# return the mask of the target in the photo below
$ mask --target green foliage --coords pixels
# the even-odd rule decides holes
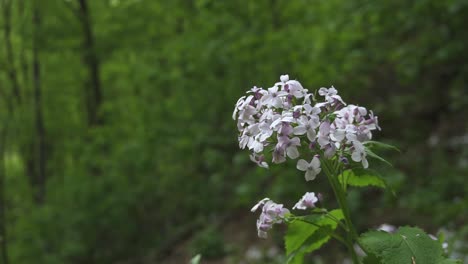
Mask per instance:
[[[370,254],[370,253],[366,255],[362,260],[363,264],[381,264],[381,263],[378,257],[377,258],[374,254]]]
[[[287,259],[287,263],[302,263],[302,260],[305,254],[312,252],[318,249],[330,239],[338,224],[337,221],[343,220],[343,214],[341,210],[337,209],[326,214],[320,215],[313,215],[300,220],[296,220],[288,224],[288,229],[285,238],[285,244]]]
[[[432,239],[421,229],[413,227],[401,227],[397,232],[393,234],[382,231],[370,231],[361,235],[359,241],[364,250],[372,255],[366,259],[367,263],[375,263],[376,257],[380,259],[378,263],[387,264],[408,264],[421,263],[430,264],[453,263],[458,263],[456,262],[452,262],[444,257],[442,248],[438,241]]]
[[[348,185],[358,187],[373,186],[383,188],[387,187],[385,180],[376,172],[372,170],[368,169],[358,168],[350,169],[343,171],[344,172],[337,177],[342,185]]]
[[[222,235],[219,230],[217,230],[214,228],[208,228],[195,235],[191,245],[193,252],[199,253],[207,259],[216,259],[221,257],[226,254],[226,250]]]

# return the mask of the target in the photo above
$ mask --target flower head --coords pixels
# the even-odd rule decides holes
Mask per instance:
[[[274,224],[281,223],[284,221],[286,214],[289,214],[289,210],[287,208],[283,208],[283,204],[278,204],[272,201],[268,198],[264,198],[255,205],[251,210],[253,212],[257,210],[262,205],[262,211],[257,222],[257,226],[258,236],[262,238],[267,238],[267,231],[271,229]]]
[[[288,74],[280,75],[280,81],[275,83],[272,87],[265,89],[255,86],[236,102],[232,117],[237,120],[239,147],[243,149],[248,148],[252,153],[252,161],[264,168],[268,168],[267,156],[274,163],[281,163],[289,159],[299,159],[296,168],[306,172],[306,180],[312,180],[320,171],[320,163],[318,159],[308,162],[301,158],[301,155],[320,154],[323,158],[330,159],[335,157],[347,162],[358,162],[366,169],[369,165],[366,157],[367,153],[364,143],[372,139],[374,130],[380,130],[377,116],[371,111],[361,106],[345,103],[335,87],[325,88],[319,88],[317,98],[301,85],[299,81],[291,80]],[[300,146],[310,146],[306,150]]]
[[[318,202],[318,198],[315,194],[314,192],[307,192],[307,193],[303,195],[303,196],[296,204],[293,208],[294,209],[305,210],[308,208],[313,208],[315,207],[315,203]]]

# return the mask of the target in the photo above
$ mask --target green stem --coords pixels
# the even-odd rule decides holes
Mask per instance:
[[[326,217],[335,222],[342,228],[346,231],[348,232],[349,230],[347,226],[340,221],[342,220],[340,220],[332,215],[333,214],[329,214],[329,212],[325,210],[325,211],[319,213],[322,214]],[[294,217],[294,219],[300,220],[303,221],[307,221],[299,217]]]
[[[343,213],[345,224],[347,227],[346,237],[345,241],[352,258],[354,264],[360,264],[359,258],[358,258],[353,246],[353,241],[357,241],[358,236],[352,223],[349,209],[347,205],[345,194],[344,190],[340,184],[337,178],[339,169],[339,164],[335,164],[335,166],[325,159],[321,159],[322,167],[332,187],[334,193],[337,199],[339,206]]]
[[[333,221],[334,221],[347,232],[349,231],[348,227],[341,222],[340,220],[333,216],[329,214],[327,214],[324,216],[332,220]]]
[[[345,245],[347,245],[345,239],[340,236],[337,234],[332,233],[329,235],[339,241]],[[299,221],[301,221],[315,226],[319,228],[321,228],[324,226],[321,226],[315,223],[311,222],[298,218],[296,219]]]

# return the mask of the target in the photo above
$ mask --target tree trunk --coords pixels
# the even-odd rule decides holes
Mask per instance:
[[[102,92],[100,76],[100,63],[96,52],[95,41],[91,23],[91,18],[87,0],[79,0],[79,13],[84,35],[83,44],[84,55],[83,58],[88,70],[88,82],[85,89],[86,97],[86,103],[88,115],[88,124],[90,127],[103,124],[103,120],[99,113],[99,109],[102,103]]]
[[[42,100],[41,79],[40,66],[38,42],[41,23],[41,20],[38,1],[36,0],[34,3],[32,20],[33,26],[33,78],[34,104],[35,123],[37,143],[35,153],[36,169],[37,191],[36,200],[39,204],[43,203],[46,191],[46,143],[44,123],[42,108]]]
[[[21,74],[23,78],[23,86],[26,87],[29,85],[29,81],[30,75],[28,62],[27,57],[27,49],[25,41],[29,39],[29,34],[28,36],[26,27],[30,24],[28,23],[21,23],[20,28],[20,34],[22,41],[21,40],[20,52],[19,56],[20,64]],[[18,2],[19,19],[22,21],[28,21],[28,17],[26,12],[26,4],[24,0]]]
[[[6,54],[6,58],[8,67],[7,69],[8,73],[8,77],[12,85],[12,93],[17,102],[21,104],[21,96],[17,72],[15,67],[15,63],[13,48],[11,40],[11,11],[12,1],[8,0],[0,0],[2,5],[3,16],[4,22],[4,34]]]
[[[10,115],[6,119],[6,120],[0,129],[0,248],[1,256],[0,260],[1,260],[3,264],[8,264],[8,252],[7,239],[6,216],[6,193],[5,195],[6,188],[5,184],[6,172],[5,167],[6,143],[9,121]],[[8,115],[12,114],[8,110]]]

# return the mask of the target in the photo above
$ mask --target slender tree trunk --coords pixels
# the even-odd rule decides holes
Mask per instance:
[[[96,52],[95,41],[91,21],[91,17],[87,0],[79,0],[79,10],[80,18],[84,35],[83,44],[84,54],[83,58],[88,70],[88,83],[86,86],[86,101],[88,116],[88,125],[90,126],[102,125],[103,120],[99,113],[99,109],[103,100],[100,76],[100,63]]]
[[[2,91],[1,95],[5,102],[7,116],[2,123],[0,129],[0,252],[1,254],[0,259],[3,264],[9,264],[7,238],[6,215],[6,188],[5,184],[6,172],[5,168],[6,142],[9,124],[9,120],[13,114],[14,104],[9,95],[6,91]],[[19,104],[21,100],[19,85],[16,70],[14,64],[14,58],[11,40],[11,1],[7,0],[0,0],[4,24],[3,23],[4,31],[4,36],[7,66],[7,75],[12,85],[12,94]]]
[[[12,93],[17,102],[21,104],[21,96],[20,89],[17,72],[15,66],[15,61],[12,42],[11,41],[11,28],[12,23],[11,16],[11,12],[12,0],[0,0],[1,1],[4,24],[4,35],[6,54],[6,58],[8,66],[7,70],[9,79],[12,84]]]
[[[42,101],[41,78],[38,42],[41,23],[41,20],[38,0],[34,1],[32,22],[34,31],[33,34],[33,79],[34,101],[35,127],[36,129],[37,145],[35,154],[36,166],[37,191],[36,200],[39,204],[43,203],[46,191],[46,139],[42,107]]]
[[[21,38],[23,41],[21,43],[21,47],[19,57],[21,70],[21,74],[23,78],[23,86],[26,87],[29,85],[29,81],[30,75],[28,62],[26,52],[26,41],[29,37],[27,33],[26,27],[29,25],[29,21],[26,12],[25,13],[26,8],[26,4],[24,0],[20,0],[18,4],[19,16],[21,21],[20,26],[20,32]]]
[[[278,30],[281,26],[280,13],[280,8],[277,0],[270,0],[271,11],[272,19],[272,25],[274,30]]]
[[[5,167],[6,143],[9,121],[10,116],[6,120],[0,129],[0,190],[0,249],[1,255],[0,259],[3,264],[9,264],[8,259],[9,261],[8,254],[7,237],[6,218],[6,193],[5,195],[6,188],[5,184],[6,172]],[[9,110],[8,112],[9,115],[12,113]]]

